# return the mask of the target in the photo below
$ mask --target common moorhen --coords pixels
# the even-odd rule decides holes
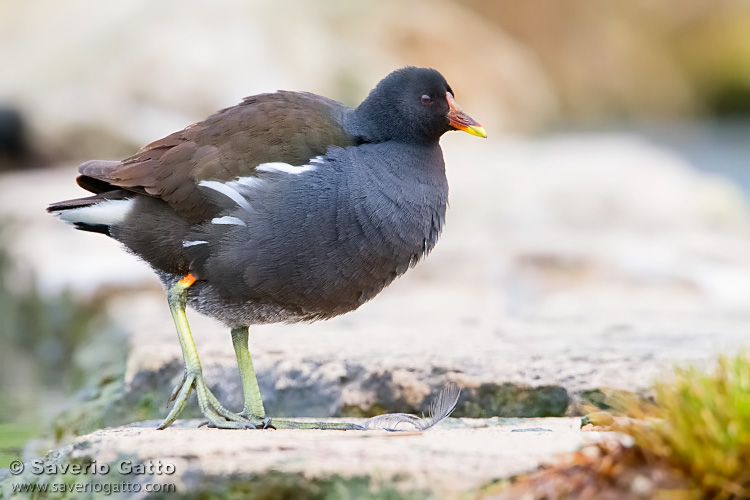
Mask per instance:
[[[449,130],[461,130],[485,138],[485,130],[456,104],[451,87],[437,70],[406,66],[385,77],[355,110],[312,93],[283,91],[252,96],[178,132],[150,144],[123,161],[91,160],[80,165],[78,184],[95,195],[56,203],[47,209],[78,229],[106,234],[151,265],[167,289],[169,306],[178,332],[185,363],[184,379],[171,394],[175,403],[160,429],[173,423],[195,388],[201,410],[212,425],[220,428],[299,427],[350,429],[362,427],[351,424],[302,424],[289,420],[267,419],[248,348],[249,325],[327,319],[359,308],[433,249],[443,226],[448,198],[448,188],[439,138]],[[207,388],[185,313],[186,304],[229,325],[243,385],[244,409],[239,414],[227,410]]]

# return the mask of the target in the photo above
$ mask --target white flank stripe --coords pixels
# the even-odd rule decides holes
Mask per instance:
[[[247,187],[257,187],[261,186],[264,182],[263,180],[256,177],[241,177],[237,179],[228,183],[228,184],[233,186],[237,185]]]
[[[122,200],[109,200],[85,207],[65,210],[58,212],[57,215],[64,221],[72,224],[79,223],[110,226],[123,221],[130,211],[134,203],[134,199],[126,199]]]
[[[265,163],[257,166],[256,170],[267,172],[280,172],[297,175],[309,171],[315,170],[317,168],[313,165],[295,166],[280,162],[273,162],[271,163]]]
[[[205,244],[208,244],[208,241],[198,240],[196,241],[184,241],[183,243],[183,247],[188,247]]]
[[[230,185],[216,181],[200,181],[199,186],[208,188],[213,190],[226,196],[232,200],[238,205],[248,211],[252,211],[251,207],[245,198]]]
[[[246,226],[245,222],[239,218],[232,216],[222,216],[224,217],[219,217],[212,219],[211,223],[216,224],[237,225]]]

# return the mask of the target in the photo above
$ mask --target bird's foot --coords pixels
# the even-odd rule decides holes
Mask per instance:
[[[241,411],[238,415],[250,421],[258,422],[260,424],[256,424],[256,428],[261,429],[277,429],[272,423],[270,417],[261,417],[257,416],[246,410]]]
[[[241,414],[235,414],[235,417],[243,418],[245,423],[242,425],[243,421],[228,420],[229,423],[224,422],[219,425],[212,421],[207,420],[200,423],[198,427],[216,428],[225,429],[277,429],[271,422],[270,418],[259,419],[252,417],[248,417]],[[238,425],[235,425],[235,421]]]
[[[225,408],[211,392],[204,381],[201,370],[186,370],[182,381],[174,389],[169,401],[174,401],[174,405],[166,418],[157,429],[164,429],[173,423],[186,405],[193,389],[197,392],[200,410],[208,420],[200,425],[207,425],[211,427],[226,429],[247,429],[270,428],[270,419],[260,419],[235,413]]]

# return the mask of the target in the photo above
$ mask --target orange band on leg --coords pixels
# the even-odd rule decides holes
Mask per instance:
[[[188,287],[195,283],[196,279],[193,275],[189,273],[177,283],[183,286]]]

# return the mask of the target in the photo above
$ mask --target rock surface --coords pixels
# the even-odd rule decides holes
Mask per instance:
[[[78,483],[92,480],[173,483],[179,492],[220,491],[239,478],[258,484],[269,474],[325,479],[335,476],[345,479],[339,489],[352,487],[346,478],[366,478],[372,488],[395,487],[409,498],[409,492],[419,492],[418,499],[432,494],[440,498],[453,498],[492,482],[531,470],[554,459],[555,454],[573,451],[583,446],[604,440],[623,439],[614,433],[580,432],[580,419],[559,418],[555,419],[450,419],[425,432],[268,430],[262,431],[230,431],[176,426],[160,432],[155,429],[157,422],[145,422],[129,426],[101,430],[78,438],[68,446],[49,454],[47,463],[83,463],[110,464],[110,475],[85,475],[74,478]],[[115,474],[124,462],[130,465],[151,464],[164,470],[170,465],[174,466],[174,474]],[[11,482],[52,481],[50,477],[32,477],[28,474],[0,481],[0,490]],[[182,425],[196,426],[199,421],[180,421]],[[280,498],[278,494],[263,498]],[[33,464],[27,461],[27,471]]]

